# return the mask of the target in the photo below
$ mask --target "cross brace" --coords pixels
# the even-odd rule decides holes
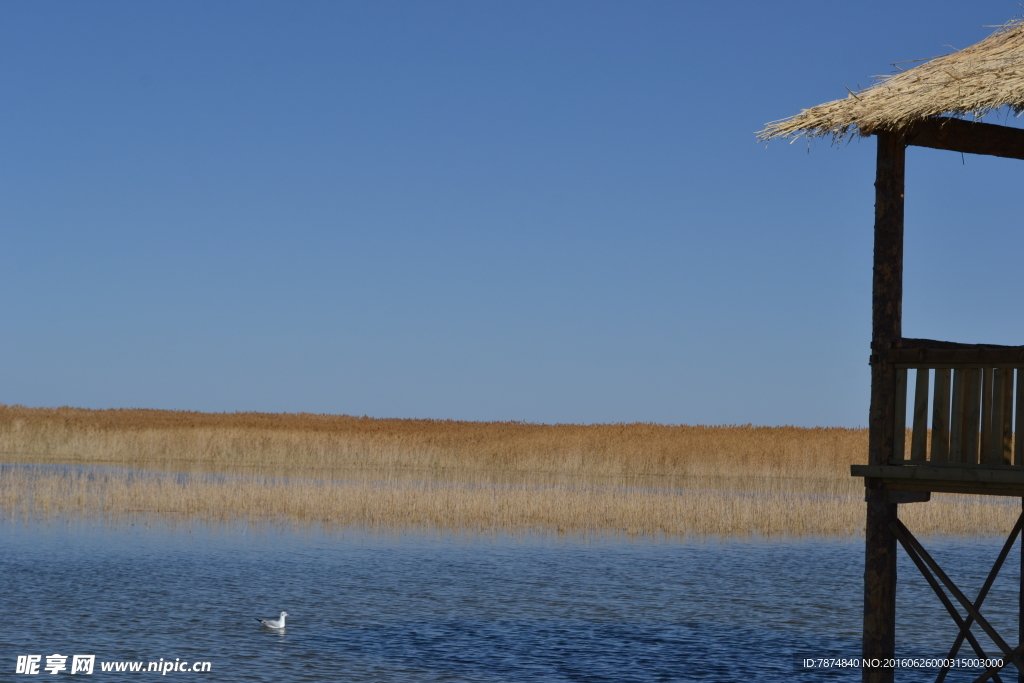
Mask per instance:
[[[1024,528],[1024,512],[1022,512],[1007,539],[976,599],[973,603],[963,594],[902,522],[897,519],[890,524],[890,529],[933,590],[959,628],[959,633],[946,659],[954,658],[966,638],[979,658],[990,659],[971,632],[971,626],[976,622],[1002,652],[1005,658],[1002,666],[987,669],[973,683],[982,683],[990,678],[1001,683],[998,672],[1010,663],[1014,664],[1024,677],[1024,642],[1016,648],[1011,647],[981,614],[979,610],[996,578],[1017,537]],[[963,618],[943,589],[943,585],[967,613],[967,619]],[[942,683],[949,671],[948,667],[943,667],[935,682]]]

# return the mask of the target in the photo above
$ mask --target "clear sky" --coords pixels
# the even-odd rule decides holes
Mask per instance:
[[[35,406],[142,407],[220,411],[252,410],[485,420],[859,426],[867,423],[874,139],[831,147],[828,142],[758,145],[753,135],[766,122],[834,98],[892,71],[891,62],[930,57],[972,44],[1021,11],[1016,2],[970,1],[752,2],[205,2],[4,2],[0,17],[0,403]],[[1024,343],[1022,163],[912,148],[908,155],[904,334],[966,342]]]

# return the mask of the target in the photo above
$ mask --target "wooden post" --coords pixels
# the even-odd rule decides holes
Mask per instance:
[[[869,418],[869,465],[887,465],[894,455],[897,370],[887,359],[887,351],[901,338],[904,205],[905,141],[903,134],[881,132],[877,137],[876,193],[873,260],[871,400]],[[880,480],[866,477],[866,541],[863,646],[863,657],[885,659],[895,656],[896,538],[889,525],[897,519],[897,505],[888,501]],[[893,683],[894,669],[865,667],[862,671],[862,683]]]
[[[1019,643],[1024,645],[1024,534],[1021,534],[1020,543],[1021,541],[1021,560],[1019,584],[1019,601],[1018,605],[1019,613],[1018,619],[1019,627]],[[1018,671],[1018,683],[1024,683],[1024,672]],[[1022,511],[1024,511],[1024,498],[1022,498]]]

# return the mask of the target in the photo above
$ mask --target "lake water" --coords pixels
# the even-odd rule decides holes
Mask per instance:
[[[704,541],[502,537],[265,530],[135,524],[115,526],[81,523],[22,524],[8,521],[0,524],[0,597],[5,626],[0,631],[0,680],[14,680],[17,655],[52,655],[93,654],[96,658],[93,680],[131,679],[141,674],[101,672],[101,661],[210,661],[209,673],[169,671],[167,680],[226,681],[510,681],[720,681],[859,680],[859,670],[801,671],[797,658],[859,655],[863,549],[861,541]],[[956,629],[914,567],[900,555],[899,655],[944,656]],[[1002,543],[998,540],[924,542],[971,597],[976,591]],[[1014,552],[983,611],[1008,636],[1015,635],[1019,552]],[[282,609],[292,614],[283,633],[263,628],[252,617],[273,617]],[[897,681],[934,680],[934,672],[900,670]],[[947,680],[972,680],[965,671]]]

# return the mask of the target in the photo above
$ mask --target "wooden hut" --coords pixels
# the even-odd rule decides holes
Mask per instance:
[[[1021,623],[1017,635],[999,634],[984,616],[981,605],[1024,523],[1024,513],[1017,521],[979,594],[971,599],[956,586],[898,517],[899,504],[928,502],[932,491],[1024,497],[1024,346],[979,345],[902,337],[902,294],[905,148],[915,146],[1024,160],[1024,130],[977,121],[997,109],[1024,113],[1024,20],[1014,20],[975,45],[880,80],[871,87],[770,124],[757,135],[762,142],[776,138],[874,136],[877,140],[872,309],[871,384],[868,463],[851,466],[853,475],[865,478],[866,536],[862,681],[880,683],[894,681],[896,600],[896,542],[902,545],[958,626],[959,634],[948,653],[997,658],[1018,669],[1018,680],[1024,681],[1024,589],[1020,595]],[[982,629],[1000,650],[985,652],[973,633]],[[977,680],[999,679],[998,666],[983,671]]]

